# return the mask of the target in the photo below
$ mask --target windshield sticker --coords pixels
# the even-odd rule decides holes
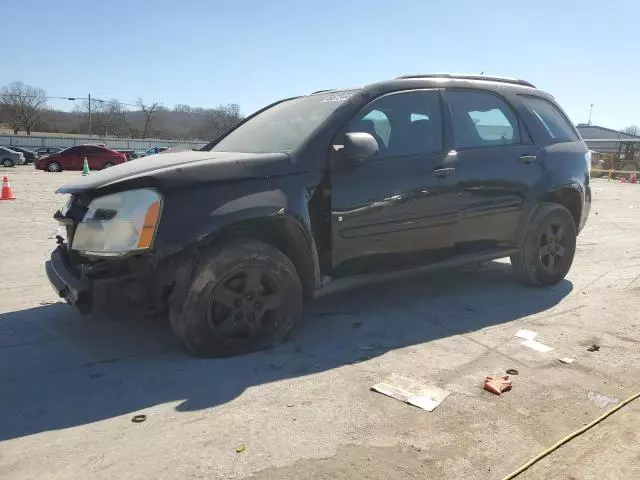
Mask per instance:
[[[338,93],[327,96],[322,101],[321,99],[321,103],[336,102],[343,102],[349,99],[352,95],[351,93]]]

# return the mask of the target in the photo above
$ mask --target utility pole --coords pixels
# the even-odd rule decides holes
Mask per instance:
[[[88,101],[88,105],[89,135],[91,138],[92,134],[92,127],[91,106],[91,94],[89,93],[87,97]],[[80,100],[84,100],[84,98],[80,97],[67,97],[67,100],[72,101]],[[65,97],[61,97],[59,98],[63,98]]]
[[[93,136],[92,135],[92,127],[91,108],[91,96],[89,92],[88,97],[88,106],[89,126],[89,137]]]
[[[592,111],[594,104],[591,104],[590,107],[588,122],[588,125],[592,125],[591,124]]]

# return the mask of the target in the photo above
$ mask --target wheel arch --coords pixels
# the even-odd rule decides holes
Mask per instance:
[[[545,190],[539,195],[534,197],[522,216],[521,215],[517,238],[518,240],[518,245],[522,245],[527,233],[527,228],[541,203],[553,203],[564,206],[570,213],[576,226],[577,231],[580,230],[584,201],[584,194],[580,187],[576,185],[561,185],[556,187]]]
[[[291,260],[297,271],[302,283],[305,298],[311,298],[315,289],[320,285],[320,278],[318,258],[314,240],[301,221],[290,214],[281,214],[262,217],[250,218],[232,223],[219,230],[210,240],[213,245],[235,238],[248,238],[264,242],[276,248],[282,252]]]

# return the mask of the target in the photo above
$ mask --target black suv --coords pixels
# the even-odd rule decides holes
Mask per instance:
[[[577,237],[590,211],[589,150],[554,99],[525,81],[498,77],[442,75],[411,75],[357,89],[323,91],[274,103],[252,115],[200,151],[184,151],[151,157],[145,162],[131,162],[98,172],[57,190],[72,197],[54,217],[68,228],[46,265],[47,275],[59,294],[82,311],[105,310],[131,315],[133,306],[168,312],[173,329],[189,351],[198,356],[223,356],[269,347],[282,341],[303,312],[303,303],[331,282],[336,286],[350,278],[421,266],[436,267],[510,256],[516,278],[531,285],[546,286],[560,282],[571,268]]]

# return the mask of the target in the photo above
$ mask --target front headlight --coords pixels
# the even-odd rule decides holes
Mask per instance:
[[[72,249],[88,255],[103,256],[120,256],[132,251],[144,250],[150,248],[153,242],[159,221],[163,200],[159,193],[151,189],[138,189],[104,196],[94,199],[90,204],[82,222],[78,224],[72,243]]]

